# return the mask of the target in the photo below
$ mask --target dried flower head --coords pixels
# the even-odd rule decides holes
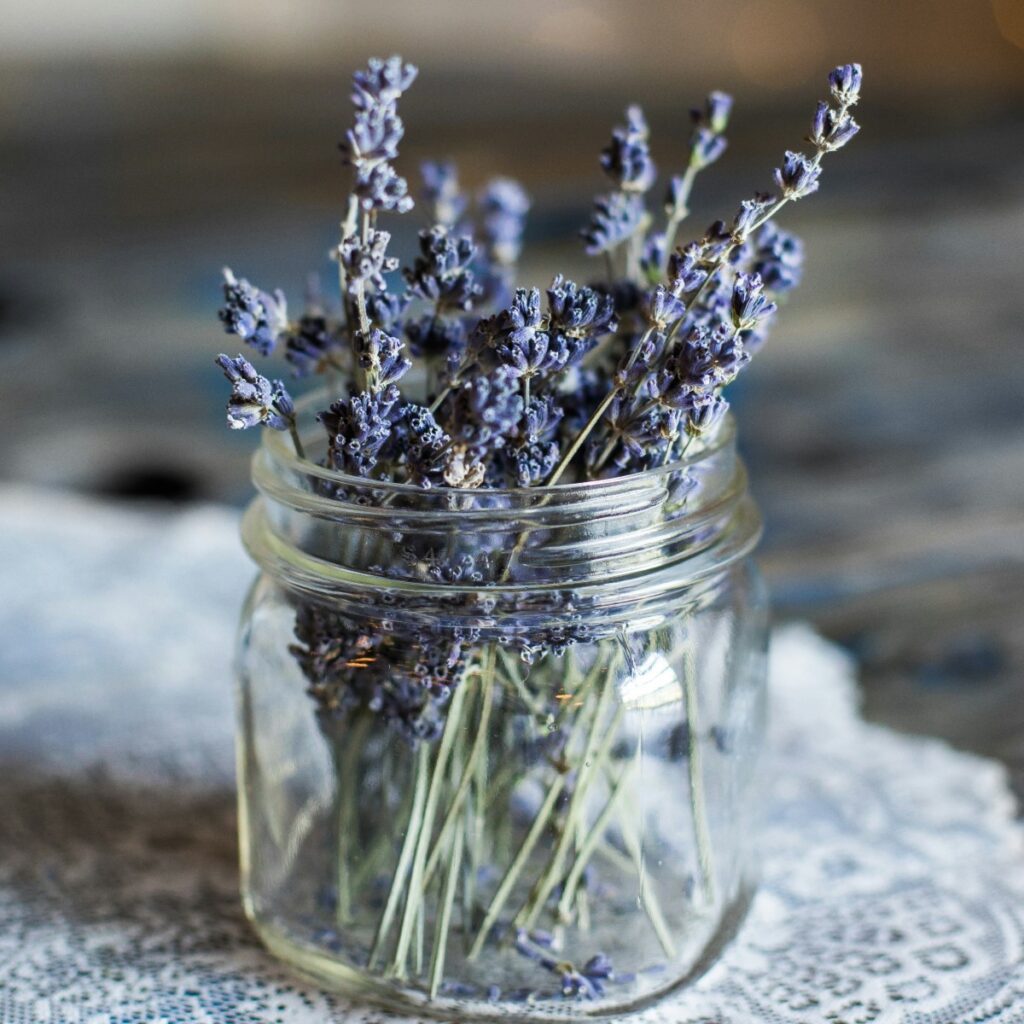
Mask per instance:
[[[288,430],[294,424],[294,405],[283,383],[278,380],[272,381],[258,373],[252,365],[241,354],[234,359],[221,353],[215,360],[233,386],[227,405],[227,423],[231,429],[245,429],[260,425],[264,425],[278,430]]]

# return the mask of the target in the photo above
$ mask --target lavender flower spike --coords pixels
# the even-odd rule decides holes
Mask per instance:
[[[234,359],[224,354],[217,356],[216,362],[232,385],[232,392],[227,405],[227,425],[233,429],[243,429],[263,425],[279,430],[290,430],[294,425],[294,405],[282,382],[278,380],[271,381],[258,373],[252,365],[241,355]]]

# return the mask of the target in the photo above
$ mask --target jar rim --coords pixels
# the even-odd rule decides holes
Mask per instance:
[[[472,488],[438,485],[425,489],[414,483],[386,481],[363,477],[322,466],[310,459],[301,457],[294,451],[287,431],[263,430],[261,447],[280,469],[311,476],[340,488],[364,488],[370,486],[384,498],[389,494],[402,495],[431,493],[440,496],[449,495],[454,498],[487,495],[496,498],[528,498],[531,503],[546,496],[563,498],[576,492],[582,497],[610,496],[621,490],[647,485],[663,477],[682,472],[708,459],[735,441],[737,432],[735,419],[729,411],[711,436],[702,439],[700,447],[669,463],[638,472],[591,480],[574,480],[529,487],[499,488]],[[329,394],[326,388],[317,388],[295,402],[296,419],[314,417],[313,422],[320,425],[316,418]],[[312,429],[311,425],[299,429],[300,437],[304,444]]]

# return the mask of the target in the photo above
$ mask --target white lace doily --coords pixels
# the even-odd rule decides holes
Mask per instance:
[[[36,492],[0,491],[0,559],[4,576],[0,635],[0,1022],[222,1024],[364,1024],[385,1019],[297,982],[259,948],[242,917],[237,892],[229,651],[239,602],[252,571],[236,540],[236,516],[212,508],[164,518]],[[773,724],[771,797],[763,840],[764,880],[747,923],[721,961],[692,990],[633,1019],[640,1024],[867,1024],[948,1024],[1024,1022],[1024,844],[1001,767],[932,741],[902,736],[859,719],[852,665],[806,627],[780,629],[772,647]]]

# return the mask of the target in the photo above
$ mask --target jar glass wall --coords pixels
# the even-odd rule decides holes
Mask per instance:
[[[729,428],[682,464],[623,480],[518,492],[426,491],[354,480],[300,463],[272,436],[256,459],[254,477],[262,495],[245,518],[246,544],[264,570],[249,596],[239,636],[239,760],[243,888],[246,911],[270,950],[320,982],[376,1002],[450,1018],[549,1019],[610,1015],[630,1010],[700,975],[742,919],[754,879],[753,830],[764,719],[766,604],[748,555],[758,530]]]

